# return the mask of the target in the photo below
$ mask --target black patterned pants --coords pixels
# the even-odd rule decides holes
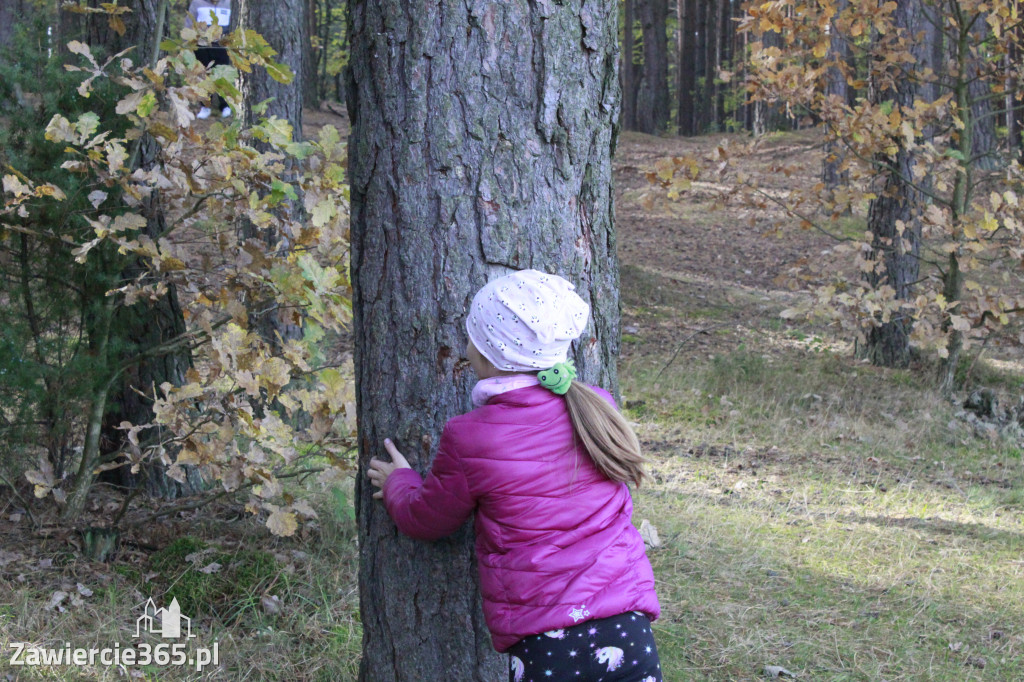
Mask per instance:
[[[608,618],[586,621],[565,629],[550,631],[521,640],[509,649],[509,682],[662,682],[660,663],[650,623],[645,615],[629,612]]]
[[[215,65],[229,65],[231,62],[225,47],[217,45],[213,45],[208,47],[200,47],[195,50],[195,55],[198,61],[205,66],[209,66],[211,62]],[[224,99],[218,94],[211,95],[211,105],[218,112],[227,105]]]

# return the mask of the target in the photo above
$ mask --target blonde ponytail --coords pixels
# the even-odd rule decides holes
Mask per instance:
[[[639,486],[648,476],[642,467],[645,460],[641,454],[639,441],[624,417],[603,398],[586,385],[574,380],[565,393],[566,406],[576,435],[598,469],[610,479],[621,482],[631,482]]]

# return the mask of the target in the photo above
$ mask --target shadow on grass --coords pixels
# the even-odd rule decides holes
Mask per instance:
[[[937,517],[916,518],[885,515],[879,516],[871,516],[851,514],[840,514],[829,517],[839,522],[875,525],[882,528],[898,527],[947,536],[958,536],[978,541],[1004,544],[1010,546],[1018,545],[1024,551],[1024,533],[993,528],[982,523],[953,521]]]

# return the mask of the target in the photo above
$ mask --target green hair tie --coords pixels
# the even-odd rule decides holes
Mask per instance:
[[[561,395],[565,395],[576,376],[576,372],[573,360],[571,358],[565,362],[556,364],[551,368],[538,373],[538,378],[542,386],[556,394]]]

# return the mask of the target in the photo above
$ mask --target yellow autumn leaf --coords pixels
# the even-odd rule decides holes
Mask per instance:
[[[997,230],[999,226],[999,221],[990,213],[986,212],[980,226],[987,232],[993,232]]]
[[[266,524],[269,530],[275,535],[285,537],[293,535],[297,529],[297,519],[294,513],[279,509],[275,509],[268,518]]]

